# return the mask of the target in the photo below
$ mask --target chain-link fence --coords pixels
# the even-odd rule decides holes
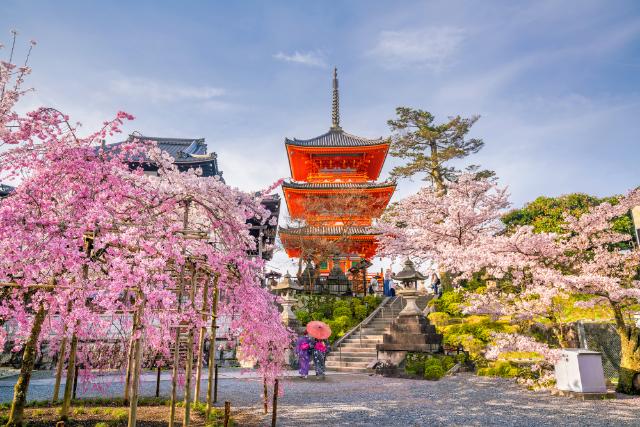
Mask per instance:
[[[613,324],[581,321],[576,324],[581,347],[590,350],[601,352],[604,374],[607,379],[612,380],[617,380],[620,362],[621,348],[620,338],[615,329]]]

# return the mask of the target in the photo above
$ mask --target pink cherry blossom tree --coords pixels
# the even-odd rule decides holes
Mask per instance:
[[[0,63],[0,143],[10,147],[0,155],[0,180],[9,179],[20,183],[15,192],[0,203],[0,278],[4,291],[0,311],[3,321],[12,319],[16,326],[13,340],[24,348],[22,369],[17,382],[8,425],[21,425],[31,372],[41,337],[57,337],[61,352],[70,341],[67,377],[72,379],[77,357],[88,370],[93,362],[87,342],[108,339],[109,318],[133,315],[131,400],[130,425],[134,425],[138,382],[143,352],[166,352],[169,347],[177,348],[180,328],[192,337],[195,330],[207,324],[214,298],[202,290],[212,277],[219,281],[221,297],[220,313],[231,313],[232,325],[251,355],[256,359],[265,378],[274,379],[281,371],[291,334],[280,321],[274,297],[259,285],[262,261],[248,256],[248,251],[256,248],[245,221],[256,216],[269,218],[257,199],[211,178],[200,177],[198,171],[179,172],[164,153],[154,147],[134,141],[120,145],[117,150],[104,150],[98,143],[119,133],[124,121],[133,118],[122,111],[99,131],[82,138],[65,114],[45,107],[22,116],[15,112],[16,103],[25,91],[21,89],[28,67],[15,68],[11,61]],[[159,165],[159,177],[146,176],[141,170],[129,168],[129,160],[144,158]],[[62,413],[68,411],[71,381],[67,381]]]

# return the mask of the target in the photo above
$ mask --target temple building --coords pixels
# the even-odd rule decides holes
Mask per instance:
[[[216,152],[208,153],[208,148],[204,138],[178,138],[156,137],[137,135],[130,135],[128,141],[135,139],[142,141],[150,141],[155,143],[157,147],[172,157],[174,163],[180,171],[200,168],[204,177],[218,177],[224,184],[223,172],[219,169]],[[264,224],[256,218],[248,220],[251,235],[256,241],[256,251],[250,251],[250,255],[258,256],[266,260],[272,259],[277,228],[277,224],[280,208],[280,197],[276,194],[265,196],[261,204],[271,212],[271,215]],[[130,161],[131,167],[141,167],[146,174],[157,175],[158,166],[147,159],[136,159]],[[106,149],[116,149],[122,142],[106,145]]]
[[[281,184],[291,220],[296,224],[279,228],[280,238],[289,257],[315,261],[322,275],[328,275],[333,267],[334,260],[339,263],[342,271],[346,271],[364,258],[369,260],[374,257],[377,247],[376,233],[371,230],[373,220],[382,214],[395,190],[395,184],[391,182],[377,182],[390,146],[389,140],[363,138],[345,132],[340,125],[337,70],[334,69],[333,84],[332,125],[328,132],[311,139],[284,139],[291,173],[291,180]],[[322,249],[336,253],[321,254]]]

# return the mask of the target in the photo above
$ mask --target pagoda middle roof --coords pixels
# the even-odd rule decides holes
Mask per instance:
[[[340,129],[330,129],[329,131],[322,135],[307,140],[294,138],[294,139],[285,138],[285,144],[306,147],[355,147],[377,145],[384,142],[383,138],[374,139],[370,139],[357,136],[347,133]]]
[[[285,182],[281,183],[283,188],[300,189],[374,189],[395,187],[397,185],[392,182],[382,182],[378,183],[374,182],[324,182],[318,183],[296,182]]]
[[[342,235],[367,236],[377,235],[381,233],[372,231],[371,227],[365,226],[305,226],[303,227],[281,227],[279,231],[284,234],[316,236],[338,236]]]

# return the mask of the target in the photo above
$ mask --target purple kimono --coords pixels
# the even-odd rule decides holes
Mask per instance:
[[[308,336],[304,335],[299,337],[296,343],[295,351],[299,361],[299,372],[301,376],[307,376],[309,371],[310,363],[310,340]]]

